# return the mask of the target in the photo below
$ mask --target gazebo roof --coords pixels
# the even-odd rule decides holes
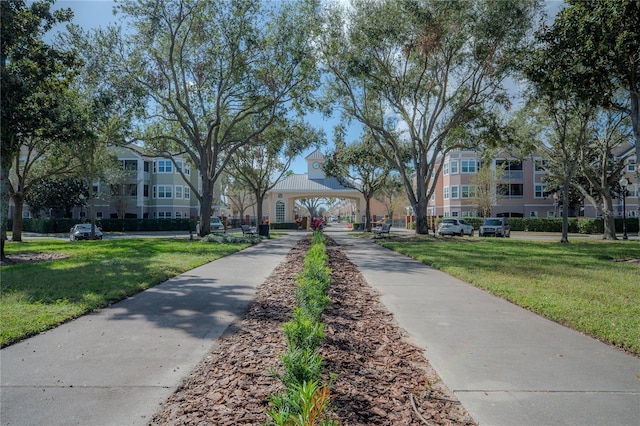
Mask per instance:
[[[278,183],[270,192],[308,192],[310,193],[321,192],[325,193],[334,191],[341,192],[348,192],[359,193],[356,190],[346,187],[339,183],[336,178],[309,179],[308,174],[292,174]]]

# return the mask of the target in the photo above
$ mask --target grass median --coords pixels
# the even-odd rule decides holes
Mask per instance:
[[[1,267],[0,306],[0,343],[2,347],[87,313],[94,311],[158,284],[172,277],[206,263],[248,247],[250,243],[208,243],[187,240],[150,238],[146,239],[120,239],[72,242],[57,240],[42,240],[19,243],[6,242],[6,251],[8,255],[20,253],[53,253],[65,256],[64,258],[46,262],[32,263],[22,263]]]
[[[567,244],[509,239],[460,239],[456,238],[436,239],[428,238],[380,242],[384,246],[416,259],[559,323],[563,324],[640,356],[640,263],[629,261],[640,258],[640,241],[578,241]]]

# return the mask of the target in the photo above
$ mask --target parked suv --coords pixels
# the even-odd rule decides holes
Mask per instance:
[[[438,232],[441,236],[446,235],[457,235],[461,236],[465,235],[474,236],[474,230],[473,226],[468,223],[463,219],[453,219],[449,218],[447,219],[443,219],[439,225]]]
[[[506,237],[510,237],[510,227],[507,218],[499,217],[497,218],[485,218],[482,224],[479,229],[479,236],[482,237],[487,236]]]

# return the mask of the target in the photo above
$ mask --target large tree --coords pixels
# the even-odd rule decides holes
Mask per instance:
[[[571,90],[573,94],[594,104],[615,110],[629,116],[634,135],[636,164],[640,164],[640,2],[636,0],[567,0],[568,6],[559,12],[552,25],[539,32],[538,38],[543,45],[545,53],[539,67],[535,72],[539,74],[552,73],[560,83]],[[636,183],[640,182],[640,168],[636,168]],[[558,57],[565,61],[561,67],[556,66]]]
[[[539,9],[539,2],[495,0],[467,2],[451,2],[420,0],[353,0],[350,7],[327,13],[328,24],[320,44],[324,55],[323,62],[332,76],[329,96],[338,102],[346,116],[364,124],[387,153],[388,159],[399,172],[416,216],[416,234],[428,234],[427,204],[435,190],[442,160],[449,150],[469,146],[471,142],[464,135],[482,128],[483,120],[510,103],[504,84],[524,49],[530,29]],[[405,159],[406,151],[410,153],[408,164]]]
[[[201,176],[200,185],[190,187],[200,206],[201,235],[208,234],[215,184],[235,152],[253,142],[279,118],[287,116],[309,105],[310,97],[317,86],[315,60],[312,49],[313,32],[317,21],[317,2],[313,0],[262,2],[234,0],[206,1],[195,0],[151,1],[124,1],[118,7],[131,25],[133,34],[123,32],[121,44],[112,46],[112,54],[108,57],[114,71],[120,70],[124,78],[133,78],[149,98],[149,109],[140,121],[142,131],[140,137],[147,148],[166,158],[187,156]]]
[[[237,150],[231,157],[227,171],[234,179],[238,183],[248,191],[251,192],[256,203],[256,214],[258,222],[263,219],[263,204],[268,192],[279,182],[290,173],[290,167],[294,159],[300,155],[308,148],[313,145],[318,146],[323,143],[323,135],[302,121],[297,122],[282,118],[275,121],[273,125],[254,137],[250,144],[241,150]]]
[[[365,135],[360,141],[347,145],[339,132],[335,141],[335,151],[328,156],[324,164],[324,170],[327,175],[335,177],[342,186],[354,189],[361,193],[365,200],[365,230],[371,232],[371,200],[375,194],[388,184],[391,168],[380,147],[371,136]]]
[[[0,257],[5,258],[4,245],[7,235],[9,195],[9,174],[24,141],[32,138],[55,139],[60,126],[55,126],[61,100],[61,94],[65,92],[78,64],[73,53],[53,47],[44,41],[44,35],[56,24],[70,20],[73,14],[69,9],[51,10],[52,0],[36,1],[27,6],[24,0],[5,0],[0,2],[2,22],[0,30],[1,38],[0,61],[1,113],[0,190]]]

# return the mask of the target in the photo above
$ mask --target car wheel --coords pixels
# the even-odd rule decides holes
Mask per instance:
[[[470,232],[469,236],[472,237],[474,236],[474,232],[473,228]]]

